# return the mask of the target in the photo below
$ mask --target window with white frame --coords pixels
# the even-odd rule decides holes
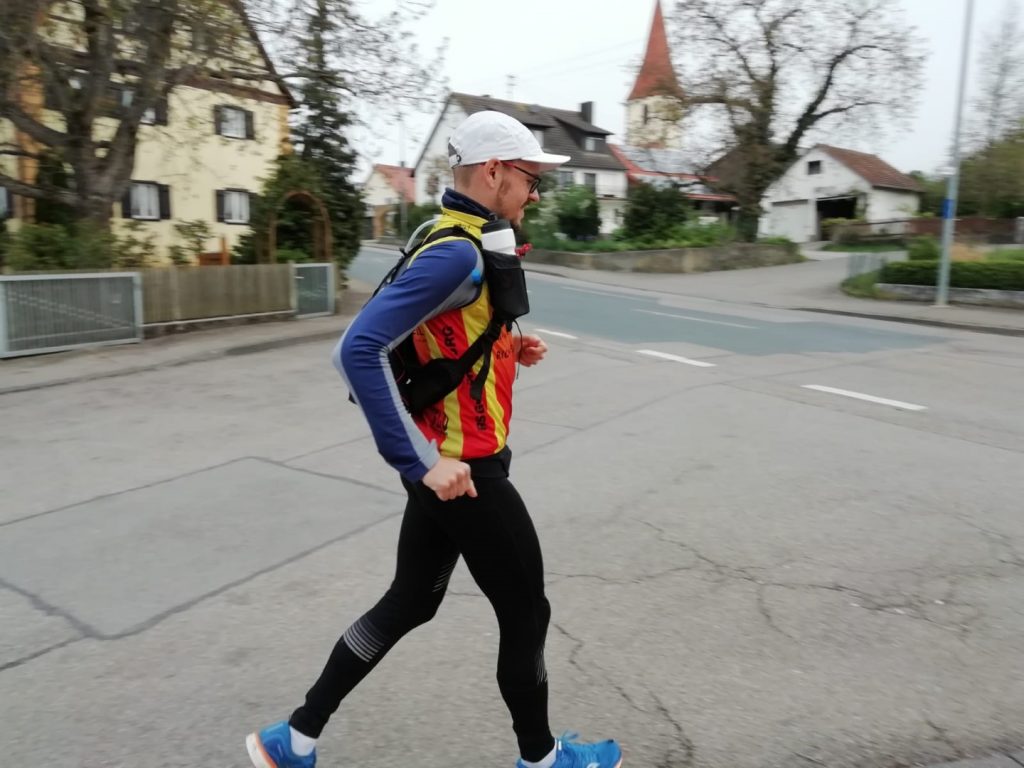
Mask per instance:
[[[131,184],[130,193],[130,218],[141,220],[157,220],[161,219],[159,185],[155,183],[141,182],[136,182]]]
[[[252,123],[251,113],[243,109],[230,106],[219,106],[217,110],[217,133],[225,137],[243,139],[252,138],[252,132],[250,127]]]
[[[597,173],[584,173],[584,185],[592,191],[596,191],[597,185]]]
[[[11,197],[9,191],[4,187],[0,185],[0,221],[11,217],[13,214]]]
[[[597,151],[599,147],[600,140],[596,137],[592,136],[586,136],[585,139],[585,151]]]
[[[539,144],[543,147],[545,142],[545,132],[543,128],[533,128],[532,132]]]
[[[560,170],[558,173],[558,184],[559,188],[565,188],[574,185],[574,172],[570,170]]]
[[[218,220],[230,224],[248,224],[250,220],[250,192],[243,190],[223,190],[218,192]]]

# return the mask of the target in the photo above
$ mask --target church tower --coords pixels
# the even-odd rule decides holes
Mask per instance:
[[[671,59],[660,1],[656,0],[655,10],[643,63],[627,101],[627,145],[639,147],[678,149],[682,143],[682,134],[679,122],[682,115],[683,92],[678,82]]]

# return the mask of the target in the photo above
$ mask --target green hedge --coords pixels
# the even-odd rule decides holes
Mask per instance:
[[[958,288],[995,289],[1001,290],[1024,291],[1024,262],[1004,261],[998,262],[952,262],[950,274],[950,286]],[[936,286],[938,273],[938,261],[915,260],[911,261],[889,263],[883,267],[879,279],[880,283]]]

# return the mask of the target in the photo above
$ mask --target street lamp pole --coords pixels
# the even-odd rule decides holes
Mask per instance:
[[[405,169],[404,122],[402,113],[399,110],[399,145],[401,176],[399,182],[400,216],[400,238],[404,238],[406,234],[407,206],[405,191]]]
[[[961,159],[960,154],[960,140],[966,79],[968,67],[972,25],[975,0],[967,0],[961,60],[959,87],[953,143],[952,169],[948,180],[946,197],[943,203],[943,216],[942,249],[937,286],[935,306],[943,307],[948,305],[948,296],[951,260],[951,251],[954,231],[960,176]]]

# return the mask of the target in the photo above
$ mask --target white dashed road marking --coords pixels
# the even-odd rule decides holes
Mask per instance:
[[[654,350],[638,350],[639,354],[698,367],[706,367],[704,368],[716,367],[715,364],[691,359],[675,355]]]
[[[644,300],[637,297],[625,294],[621,294],[610,292],[585,289],[566,286],[558,286],[561,290],[598,296],[609,298],[623,299]]]
[[[634,309],[633,311],[646,314],[704,323],[720,325],[737,328],[746,329],[756,329],[752,326],[728,322],[699,318],[690,316],[640,309]]]
[[[857,392],[820,385],[803,385],[803,388],[816,391],[848,397],[874,403],[911,411],[921,411],[928,410],[926,406],[919,405],[891,399],[883,398]]]
[[[534,329],[539,333],[543,333],[552,336],[572,340],[577,340],[578,337],[565,333],[550,330],[541,328]]]

